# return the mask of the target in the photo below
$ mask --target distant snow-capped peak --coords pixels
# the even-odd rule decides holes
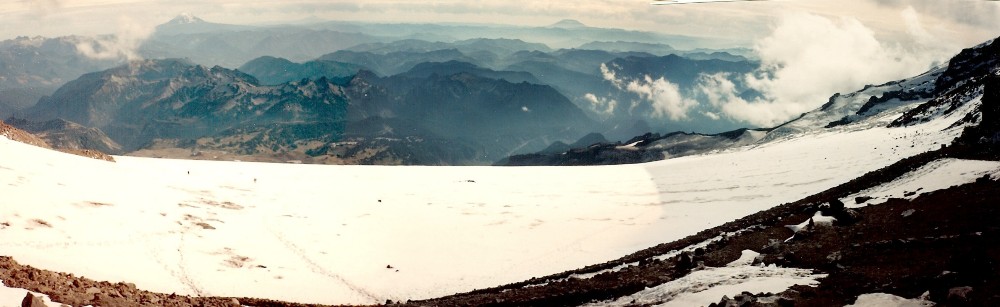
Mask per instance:
[[[182,13],[176,17],[171,20],[168,24],[188,24],[201,23],[206,22],[202,19],[197,17],[192,14],[188,13]]]

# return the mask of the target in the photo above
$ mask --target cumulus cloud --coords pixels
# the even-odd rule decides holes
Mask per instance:
[[[688,111],[698,105],[697,101],[686,98],[682,95],[677,85],[661,77],[654,80],[650,75],[645,75],[641,78],[629,80],[617,77],[616,73],[605,64],[601,64],[600,70],[604,79],[610,82],[618,89],[633,93],[638,95],[641,101],[634,101],[630,109],[634,109],[642,102],[648,103],[652,109],[651,117],[660,118],[668,118],[675,121],[680,120],[688,119]]]
[[[586,93],[583,98],[586,101],[590,103],[590,108],[595,112],[604,115],[612,115],[617,106],[618,102],[614,99],[599,97],[594,94],[590,93]]]
[[[625,88],[629,91],[638,94],[641,98],[646,100],[651,103],[653,110],[652,116],[661,118],[668,117],[672,120],[678,120],[687,119],[689,110],[699,104],[692,99],[688,99],[682,96],[677,85],[668,81],[661,77],[654,80],[647,74],[643,79],[630,81]]]
[[[762,62],[760,70],[740,76],[720,75],[703,76],[696,90],[703,95],[727,117],[759,126],[772,126],[820,106],[832,93],[854,91],[868,84],[875,84],[912,76],[925,71],[946,57],[949,52],[933,45],[935,40],[921,27],[918,16],[911,10],[903,11],[903,17],[910,22],[910,32],[922,44],[914,48],[906,48],[881,42],[876,38],[876,34],[856,19],[850,18],[831,19],[808,13],[792,13],[784,15],[771,34],[755,43],[755,48]],[[730,78],[737,78],[748,87],[761,93],[762,97],[748,101],[737,96],[735,83]]]
[[[600,69],[603,79],[610,82],[617,88],[622,89],[623,81],[617,78],[615,71],[611,69],[604,63],[600,64]],[[621,67],[614,67],[619,69]],[[615,65],[617,64],[612,64]]]
[[[141,59],[138,50],[143,41],[147,39],[153,32],[153,28],[145,26],[126,16],[119,17],[118,30],[115,34],[96,38],[93,40],[85,40],[76,44],[77,52],[89,58],[105,60],[115,59],[134,60]]]

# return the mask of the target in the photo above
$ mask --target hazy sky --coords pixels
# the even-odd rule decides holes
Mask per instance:
[[[209,21],[238,24],[280,23],[308,20],[362,20],[380,22],[467,22],[530,25],[547,25],[566,18],[578,19],[588,25],[729,38],[746,43],[769,34],[781,14],[789,12],[807,12],[829,17],[845,17],[857,19],[880,37],[897,37],[908,30],[901,12],[911,6],[931,36],[945,37],[965,45],[995,36],[1000,32],[1000,3],[980,0],[780,0],[761,2],[652,6],[648,0],[583,0],[561,1],[509,0],[447,0],[443,1],[375,0],[360,1],[318,0],[268,0],[258,1],[212,0],[9,0],[0,2],[0,38],[5,39],[21,35],[56,36],[74,34],[101,34],[117,32],[126,27],[152,27],[186,11]]]

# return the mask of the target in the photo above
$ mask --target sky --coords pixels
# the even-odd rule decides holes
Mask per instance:
[[[152,33],[154,27],[182,14],[192,14],[210,22],[251,25],[262,24],[289,24],[330,20],[396,23],[487,23],[526,26],[546,26],[563,19],[575,19],[589,26],[637,30],[707,37],[731,41],[733,46],[753,48],[760,57],[764,68],[748,75],[705,75],[694,93],[681,93],[674,84],[654,78],[631,80],[607,79],[624,90],[634,92],[653,106],[654,116],[675,121],[723,118],[760,127],[775,125],[816,107],[833,93],[846,93],[868,84],[877,84],[916,75],[946,60],[959,51],[1000,35],[1000,1],[974,0],[783,0],[673,5],[653,5],[647,0],[584,0],[562,1],[506,0],[500,1],[462,0],[410,1],[402,0],[334,1],[326,0],[18,0],[0,2],[0,40],[20,36],[46,36],[116,34],[120,38],[113,42],[122,51],[103,55],[86,49],[96,57],[135,56],[131,51]],[[733,84],[746,84],[764,95],[748,102],[738,97]],[[623,103],[594,95],[595,108],[606,109],[610,105]]]
[[[930,33],[951,37],[967,44],[994,36],[1000,31],[1000,3],[980,0],[786,0],[654,6],[647,0],[580,0],[568,1],[494,0],[489,1],[448,0],[426,1],[385,0],[351,1],[331,0],[274,0],[252,1],[222,0],[17,0],[0,2],[0,38],[5,39],[21,35],[56,36],[74,34],[98,34],[113,33],[126,26],[152,27],[182,13],[190,13],[209,21],[236,24],[291,23],[307,20],[346,20],[384,22],[467,22],[512,24],[534,26],[548,25],[562,19],[577,19],[591,26],[624,28],[678,34],[703,35],[747,41],[766,36],[781,14],[792,11],[809,12],[823,16],[856,18],[882,37],[896,37],[906,32],[905,20],[898,13],[910,6],[928,24]]]

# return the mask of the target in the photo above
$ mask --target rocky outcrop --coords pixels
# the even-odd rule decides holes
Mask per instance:
[[[45,307],[47,306],[44,302],[42,298],[38,296],[36,296],[32,293],[28,292],[24,298],[21,303],[21,307]]]
[[[9,118],[5,121],[13,126],[31,133],[43,139],[50,145],[55,148],[79,151],[90,151],[117,154],[123,153],[121,146],[109,137],[102,131],[96,128],[86,127],[76,123],[61,119],[57,119],[41,122],[36,122],[15,118]]]
[[[31,145],[46,148],[51,148],[47,142],[36,136],[32,134],[7,124],[0,120],[0,135],[9,139]]]
[[[43,139],[33,134],[17,128],[0,121],[0,135],[9,139],[31,145],[49,149],[53,149],[64,152],[94,159],[103,160],[111,162],[115,162],[113,157],[101,151],[89,149],[69,148],[61,148],[52,146]]]

